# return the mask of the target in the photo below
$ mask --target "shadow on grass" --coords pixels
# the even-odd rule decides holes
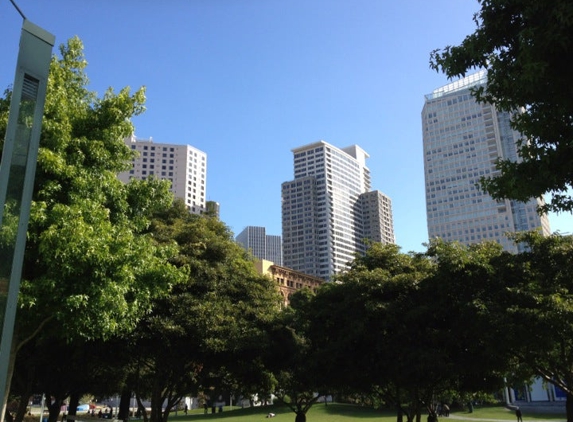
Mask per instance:
[[[318,407],[323,407],[322,411],[327,414],[345,416],[350,418],[359,419],[363,418],[366,419],[386,417],[396,417],[396,412],[391,410],[379,410],[368,407],[359,406],[351,404],[333,403],[326,405],[322,403],[314,406],[312,408],[319,411]]]
[[[272,405],[263,407],[235,408],[231,409],[227,408],[221,413],[211,414],[204,414],[202,410],[194,410],[187,414],[170,415],[169,420],[174,422],[217,421],[229,420],[229,422],[247,422],[267,420],[266,415],[270,412],[275,413],[278,418],[268,421],[293,422],[296,416],[288,407],[279,405]],[[330,403],[326,405],[322,403],[317,403],[307,413],[307,422],[353,421],[368,420],[383,422],[396,422],[396,412],[388,409],[379,410],[350,404]],[[500,421],[515,422],[515,413],[503,406],[481,406],[474,408],[474,412],[470,413],[464,408],[453,409],[450,417],[440,417],[438,422],[467,422],[473,420],[488,422]],[[523,414],[525,422],[564,422],[564,415],[543,413],[535,414],[528,412]],[[421,422],[427,422],[427,415],[423,412]]]
[[[196,410],[191,412],[187,415],[170,415],[169,420],[180,422],[189,421],[222,420],[234,418],[246,421],[251,421],[265,419],[269,412],[274,413],[281,420],[290,419],[294,420],[295,416],[291,409],[285,406],[277,405],[262,407],[251,407],[242,409],[238,408],[233,409],[214,414],[209,413],[204,415],[203,411]],[[318,403],[313,406],[307,414],[307,421],[311,422],[315,420],[323,421],[328,419],[329,416],[336,416],[346,418],[350,420],[369,419],[375,419],[383,417],[391,417],[395,419],[395,412],[387,410],[383,411],[365,407],[348,404],[330,403],[326,405],[323,403]]]
[[[290,409],[284,406],[274,405],[270,406],[247,407],[243,409],[239,408],[228,409],[223,411],[223,412],[212,414],[210,409],[208,414],[204,414],[203,410],[199,411],[193,411],[186,415],[177,415],[179,416],[170,415],[169,420],[184,421],[191,420],[191,421],[214,420],[243,417],[246,418],[250,416],[254,419],[265,418],[267,414],[271,412],[277,415],[290,413],[294,414]]]

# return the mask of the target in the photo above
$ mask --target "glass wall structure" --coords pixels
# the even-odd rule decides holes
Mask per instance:
[[[270,261],[277,265],[282,266],[283,261],[282,254],[282,243],[281,236],[273,235],[266,235],[266,227],[248,226],[240,232],[240,234],[236,236],[235,241],[243,246],[243,248],[250,251],[254,257],[264,260]]]
[[[507,237],[506,233],[540,228],[546,234],[550,233],[547,216],[539,216],[536,210],[542,199],[532,199],[526,203],[507,200],[495,201],[477,186],[481,177],[495,176],[497,171],[495,167],[497,159],[518,160],[517,145],[520,135],[510,127],[511,114],[499,111],[491,104],[477,103],[471,93],[471,89],[486,83],[486,72],[479,72],[439,88],[426,96],[422,114],[424,162],[428,234],[430,239],[439,237],[447,241],[459,241],[465,245],[487,240],[498,241],[507,251],[518,252],[518,247]]]

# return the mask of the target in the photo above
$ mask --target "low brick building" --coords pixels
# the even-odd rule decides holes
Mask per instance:
[[[290,301],[290,296],[296,291],[306,287],[312,291],[315,292],[321,284],[325,282],[323,279],[305,274],[288,268],[277,265],[270,261],[265,260],[255,261],[255,267],[261,274],[270,276],[276,283],[283,298],[283,306],[288,306]]]

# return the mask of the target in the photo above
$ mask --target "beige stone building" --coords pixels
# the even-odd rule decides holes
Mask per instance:
[[[277,265],[270,261],[264,260],[259,260],[255,262],[255,266],[258,272],[264,275],[268,275],[276,282],[283,299],[283,306],[288,306],[290,301],[290,296],[296,291],[306,287],[312,291],[315,292],[321,284],[325,282],[323,279],[305,274],[288,268]]]

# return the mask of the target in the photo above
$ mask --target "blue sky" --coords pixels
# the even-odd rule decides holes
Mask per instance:
[[[476,27],[472,18],[480,5],[473,0],[399,0],[90,0],[14,0],[29,20],[55,35],[57,46],[77,34],[84,43],[91,89],[101,94],[110,86],[117,90],[129,85],[133,89],[147,87],[147,112],[134,119],[136,136],[160,142],[190,144],[208,154],[207,198],[221,203],[221,218],[237,235],[246,225],[265,226],[268,234],[281,234],[281,183],[293,179],[292,149],[321,139],[338,147],[359,144],[370,156],[367,164],[371,171],[373,189],[380,190],[392,198],[396,238],[403,251],[423,251],[427,238],[422,151],[421,114],[425,94],[449,81],[428,67],[431,50],[457,44]],[[0,90],[12,84],[22,19],[9,0],[0,0]],[[550,217],[552,231],[573,232],[573,218],[568,214]]]

